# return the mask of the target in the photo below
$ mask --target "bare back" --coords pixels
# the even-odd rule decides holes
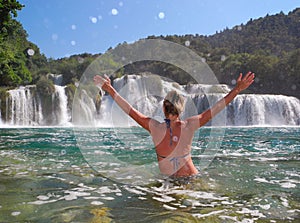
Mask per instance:
[[[160,170],[162,174],[170,176],[175,176],[177,177],[194,175],[198,172],[193,163],[191,157],[191,147],[194,134],[194,130],[190,128],[190,127],[187,121],[176,121],[171,127],[171,131],[167,127],[166,123],[160,123],[154,120],[150,120],[150,133],[155,146]]]

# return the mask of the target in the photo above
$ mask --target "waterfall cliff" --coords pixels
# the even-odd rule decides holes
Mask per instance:
[[[106,127],[133,126],[138,125],[125,114],[114,102],[111,97],[102,92],[101,95],[94,91],[91,93],[88,88],[79,89],[78,96],[74,98],[73,109],[68,104],[68,98],[66,94],[64,86],[55,85],[55,91],[46,103],[36,90],[36,86],[27,86],[8,91],[8,97],[0,102],[2,111],[0,111],[0,126],[8,125],[15,126],[41,126],[45,125],[56,126],[65,126],[71,124],[71,109],[72,111],[72,125],[104,126]],[[222,98],[230,91],[230,87],[226,85],[210,85],[196,84],[180,85],[177,83],[164,80],[157,76],[151,75],[140,76],[134,75],[129,75],[114,80],[113,84],[116,89],[131,105],[144,114],[163,122],[162,101],[167,92],[174,89],[178,91],[184,95],[186,99],[186,108],[182,116],[183,119],[200,113],[212,106],[214,103]],[[223,112],[216,117],[214,123],[207,123],[211,125],[244,126],[259,125],[286,125],[291,126],[300,125],[300,100],[296,98],[282,95],[272,95],[240,94],[231,102]]]
[[[182,116],[183,119],[200,113],[212,106],[216,102],[224,97],[230,91],[230,87],[226,85],[214,85],[192,84],[182,86],[172,82],[168,82],[156,77],[130,75],[115,80],[113,84],[116,89],[131,105],[144,114],[160,121],[164,120],[162,109],[162,101],[167,92],[174,89],[182,93],[186,99],[186,108]],[[276,126],[281,125],[295,126],[300,124],[300,100],[296,98],[282,95],[268,95],[246,94],[239,94],[222,113],[215,117],[215,122],[207,125],[245,126],[260,125]],[[85,103],[84,112],[76,111],[76,113],[85,114],[78,119],[73,120],[75,123],[88,125],[117,127],[121,126],[133,126],[137,125],[134,121],[125,114],[114,102],[110,96],[104,95],[102,99],[100,111],[96,114],[95,106],[91,105],[91,98],[89,104]],[[85,102],[87,98],[79,99],[80,104]],[[88,97],[87,92],[84,97]]]
[[[0,125],[19,126],[32,126],[55,125],[65,125],[69,123],[70,119],[70,113],[67,107],[67,97],[65,93],[65,87],[55,85],[55,91],[52,95],[49,101],[43,103],[41,95],[37,91],[35,85],[31,85],[8,91],[8,96],[5,103],[5,112],[0,111],[1,115],[1,120]]]
[[[38,95],[33,94],[32,90],[35,86],[28,86],[8,91],[9,95],[7,99],[7,106],[6,108],[7,112],[7,116],[6,123],[10,125],[25,126],[39,125],[43,119],[41,108],[41,103],[40,99]]]

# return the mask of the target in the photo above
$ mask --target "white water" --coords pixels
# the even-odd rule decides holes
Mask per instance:
[[[64,125],[68,124],[70,120],[70,116],[68,112],[68,106],[67,108],[68,99],[65,93],[65,86],[62,86],[54,85],[55,87],[55,92],[58,96],[59,102],[59,108],[57,124],[60,125]]]
[[[8,116],[8,119],[7,124],[11,125],[30,126],[35,125],[39,125],[43,118],[41,110],[41,105],[40,100],[38,96],[34,97],[31,93],[31,92],[30,88],[33,86],[29,86],[25,87],[21,87],[18,89],[16,89],[8,91],[9,93],[9,98],[11,107],[10,108],[11,113],[9,118]],[[7,111],[9,111],[9,109],[7,106]],[[8,101],[6,105],[9,105]]]
[[[197,84],[181,86],[176,83],[164,81],[156,78],[151,78],[143,76],[130,75],[127,77],[114,80],[114,86],[117,90],[131,105],[144,114],[163,122],[162,100],[168,91],[175,89],[182,93],[186,98],[186,109],[183,115],[183,119],[187,117],[201,113],[216,102],[225,96],[231,89],[226,85],[205,85]],[[257,126],[262,125],[273,126],[286,125],[291,126],[300,125],[300,100],[296,98],[282,95],[271,95],[239,94],[227,107],[225,112],[224,112],[213,120],[221,120],[212,125],[216,125],[224,123],[229,126]],[[73,117],[73,123],[82,125],[108,127],[136,126],[137,124],[122,111],[114,102],[110,96],[104,95],[102,99],[101,108],[98,114],[96,110],[95,99],[90,95],[94,95],[86,89],[80,92],[80,98],[75,98],[75,104],[79,105],[78,112],[76,109],[76,118]],[[28,86],[8,91],[9,95],[6,102],[6,117],[1,116],[0,111],[0,126],[6,125],[17,126],[36,126],[45,125],[40,97],[33,89],[36,86]],[[71,124],[70,109],[68,109],[68,99],[65,93],[65,87],[55,85],[55,91],[52,102],[52,116],[50,125],[66,126]]]
[[[45,121],[43,115],[41,99],[35,89],[35,86],[25,86],[20,88],[8,91],[9,95],[6,102],[6,122],[3,121],[4,117],[2,119],[0,111],[0,125],[11,126],[36,126],[45,125]],[[52,96],[52,104],[53,116],[51,125],[58,125],[62,126],[69,125],[70,120],[70,116],[67,105],[68,99],[65,93],[65,86],[60,86],[55,85],[55,92]],[[55,100],[58,100],[58,108],[55,107]]]
[[[280,95],[238,95],[235,99],[230,105],[234,112],[228,113],[228,124],[238,126],[245,125],[299,125],[300,117],[300,102],[297,98]]]
[[[152,86],[147,86],[147,82],[140,76],[131,75],[126,78],[115,79],[114,86],[118,92],[132,105],[139,111],[148,116],[155,118],[160,121],[163,121],[162,104],[162,99],[170,89],[175,89],[182,93],[187,99],[186,109],[183,115],[183,118],[200,113],[213,105],[217,101],[224,97],[231,89],[226,85],[203,85],[199,84],[184,86],[180,86],[169,82],[161,81],[162,89],[154,85],[155,91]],[[287,125],[293,126],[300,124],[300,100],[296,98],[282,95],[268,95],[246,94],[240,94],[234,99],[222,114],[215,118],[221,120],[213,124],[223,123],[229,126],[253,126],[266,125],[270,126]],[[84,112],[88,118],[86,124],[93,124],[99,126],[106,126],[119,127],[137,125],[134,121],[127,117],[125,113],[119,109],[110,96],[103,96],[101,108],[99,116],[93,120],[91,117],[96,117],[94,109],[88,109],[94,106],[85,106]],[[224,118],[227,120],[224,123]]]

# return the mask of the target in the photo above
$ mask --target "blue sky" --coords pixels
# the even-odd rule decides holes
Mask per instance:
[[[242,23],[244,24],[251,19],[255,19],[266,16],[267,14],[272,15],[282,11],[286,14],[291,11],[300,6],[299,0],[226,0],[180,0],[103,0],[20,0],[18,1],[26,6],[18,13],[17,21],[19,20],[29,35],[28,39],[39,47],[42,53],[49,58],[58,58],[86,52],[94,54],[97,53],[104,53],[109,48],[124,42],[129,43],[151,35],[171,35],[175,34],[180,35],[188,34],[211,35],[227,27],[231,28]]]

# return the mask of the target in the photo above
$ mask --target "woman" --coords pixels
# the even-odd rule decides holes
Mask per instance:
[[[144,115],[131,106],[125,99],[121,97],[111,84],[110,80],[107,76],[103,77],[96,75],[94,78],[94,83],[108,93],[120,107],[123,111],[136,121],[139,125],[148,131],[152,137],[156,150],[160,172],[165,175],[175,177],[185,177],[194,175],[199,173],[193,163],[191,156],[191,149],[193,137],[196,130],[205,124],[221,111],[243,90],[249,87],[254,82],[254,73],[248,72],[244,77],[241,73],[237,79],[237,83],[234,89],[227,94],[224,98],[220,100],[211,108],[200,114],[190,117],[185,120],[180,120],[180,115],[184,108],[184,98],[175,91],[172,91],[168,93],[164,100],[163,109],[165,116],[165,122],[161,123],[151,118]]]

